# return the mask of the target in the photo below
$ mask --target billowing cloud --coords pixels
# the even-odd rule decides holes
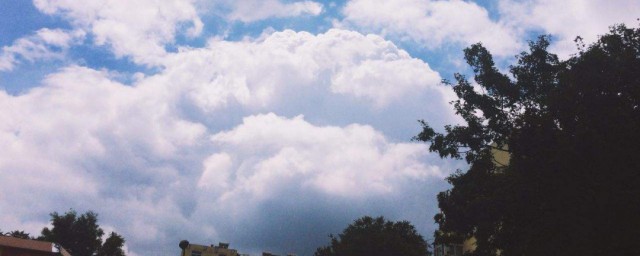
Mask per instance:
[[[397,144],[387,142],[382,134],[367,126],[354,124],[346,127],[317,127],[305,121],[302,116],[286,119],[272,114],[246,117],[243,124],[230,131],[216,134],[211,139],[223,148],[230,148],[233,153],[217,153],[209,157],[205,163],[205,171],[199,182],[200,188],[211,189],[223,188],[222,198],[233,197],[232,203],[239,198],[257,198],[270,197],[271,191],[276,190],[291,182],[287,180],[305,176],[303,180],[296,182],[301,188],[313,189],[326,194],[345,197],[362,197],[396,192],[400,188],[394,186],[398,179],[425,179],[429,177],[444,177],[443,172],[437,167],[427,167],[417,159],[428,151],[420,144]],[[232,177],[227,173],[235,167],[239,170]],[[216,171],[222,175],[216,176],[211,173]],[[238,159],[239,163],[234,164],[232,159]]]
[[[252,22],[274,17],[276,18],[293,17],[303,15],[318,15],[322,12],[323,6],[322,4],[314,1],[300,1],[288,3],[284,3],[279,0],[243,0],[241,1],[232,1],[231,6],[232,11],[227,16],[228,19],[233,20],[238,20],[244,22]]]
[[[286,91],[303,91],[307,89],[327,88],[332,94],[345,95],[369,103],[376,107],[383,107],[408,95],[423,90],[433,90],[437,93],[444,92],[440,87],[440,76],[424,62],[411,56],[405,51],[376,35],[366,35],[346,30],[334,29],[316,36],[306,32],[296,32],[288,30],[271,34],[259,39],[236,42],[211,40],[206,48],[185,48],[167,59],[164,64],[167,68],[165,72],[149,80],[152,83],[164,83],[190,86],[192,91],[189,96],[201,109],[212,110],[226,104],[229,100],[256,107],[272,105],[286,100]]]
[[[364,107],[370,115],[402,103],[424,90],[437,97],[435,111],[445,112],[444,91],[438,83],[439,75],[426,64],[378,36],[343,30],[333,30],[317,35],[304,32],[285,31],[237,42],[211,40],[205,48],[185,48],[165,56],[162,63],[165,68],[152,75],[135,74],[131,84],[119,83],[120,74],[78,66],[69,66],[47,76],[40,86],[19,95],[0,93],[0,122],[0,145],[5,149],[0,159],[0,207],[6,229],[31,227],[33,232],[45,225],[49,211],[64,211],[71,207],[81,211],[90,209],[100,213],[103,223],[126,237],[132,253],[140,255],[177,251],[176,241],[184,239],[205,243],[221,240],[230,241],[247,250],[280,250],[295,237],[306,237],[290,244],[291,251],[310,253],[330,233],[363,214],[379,214],[421,222],[425,220],[420,213],[436,211],[433,203],[423,203],[424,197],[410,198],[398,204],[389,205],[408,195],[421,195],[442,189],[442,177],[452,168],[442,168],[448,164],[427,153],[425,145],[396,142],[371,125],[350,123],[339,125],[315,124],[300,116],[312,101],[327,100],[329,106],[344,101]],[[332,112],[317,111],[309,114],[316,120],[331,120]],[[296,115],[260,114],[288,109]],[[282,216],[284,207],[292,218]],[[281,232],[273,237],[268,232]]]
[[[492,17],[487,8],[470,1],[449,0],[445,1],[422,0],[383,1],[375,0],[349,0],[343,10],[344,18],[339,25],[353,27],[367,31],[372,31],[396,37],[402,40],[413,40],[432,50],[451,43],[461,44],[465,46],[481,41],[495,56],[510,56],[524,49],[522,38],[529,32],[554,35],[553,51],[565,57],[577,50],[573,40],[580,35],[587,43],[595,41],[598,35],[605,33],[610,25],[625,23],[629,25],[636,23],[638,2],[633,0],[618,1],[614,4],[605,0],[573,1],[529,0],[499,0],[493,3],[499,11]]]
[[[545,33],[553,36],[554,43],[551,51],[558,52],[563,58],[576,51],[576,46],[574,39],[578,36],[583,37],[585,43],[590,43],[595,41],[598,35],[602,35],[608,31],[608,27],[617,24],[625,24],[632,26],[637,24],[639,3],[634,0],[622,0],[613,2],[605,0],[580,0],[564,1],[542,0],[499,0],[499,7],[501,14],[501,19],[516,26],[533,30],[541,30]]]
[[[116,57],[131,57],[137,64],[157,65],[167,53],[166,46],[174,43],[177,35],[184,35],[188,37],[198,37],[202,32],[204,24],[197,11],[199,7],[207,7],[204,9],[223,10],[220,14],[229,20],[239,20],[245,22],[251,22],[272,17],[292,17],[302,15],[318,15],[322,10],[322,4],[312,1],[304,1],[289,3],[284,3],[278,0],[258,1],[251,0],[207,3],[190,0],[162,1],[147,0],[141,1],[119,1],[115,0],[103,1],[72,1],[34,0],[35,6],[44,13],[63,17],[70,21],[73,26],[91,33],[93,40],[96,45],[109,47]]]
[[[132,87],[113,81],[109,73],[80,67],[69,67],[45,79],[44,85],[19,96],[0,94],[1,108],[14,110],[1,112],[0,143],[5,149],[0,162],[1,185],[0,190],[4,228],[45,226],[47,211],[64,211],[70,207],[82,210],[91,209],[101,213],[103,223],[125,236],[133,253],[144,255],[158,248],[165,252],[177,249],[174,242],[187,238],[193,241],[230,240],[248,249],[285,244],[294,236],[310,236],[291,244],[293,250],[308,252],[318,245],[313,243],[353,218],[373,211],[396,217],[415,218],[394,207],[383,204],[362,203],[371,200],[380,202],[397,200],[406,194],[421,191],[435,180],[440,180],[447,171],[421,144],[389,142],[382,133],[367,125],[317,126],[305,121],[302,116],[287,118],[271,114],[248,116],[241,124],[230,130],[209,132],[205,124],[180,115],[180,97],[170,97],[156,92],[165,90],[142,83]],[[286,236],[267,242],[258,240],[255,227],[263,222],[284,224],[282,216],[271,214],[284,204],[288,205],[287,212],[296,215],[295,221],[324,226],[308,234],[295,225],[281,227],[267,232],[287,232]],[[423,204],[408,199],[401,205],[420,211],[433,211],[433,205]],[[360,205],[337,215],[334,207],[353,205]],[[312,219],[321,215],[333,216],[326,219]],[[309,209],[316,211],[306,220]],[[428,165],[424,161],[428,158],[435,162]],[[9,218],[16,215],[23,216],[19,219]]]
[[[33,0],[37,10],[55,17],[48,28],[17,33],[0,52],[0,67],[4,89],[0,89],[0,222],[4,231],[19,229],[36,234],[47,224],[49,211],[93,210],[99,213],[102,227],[125,235],[130,255],[178,255],[177,243],[184,238],[203,245],[225,240],[246,254],[269,250],[280,253],[293,252],[306,256],[354,219],[366,214],[410,220],[426,238],[433,232],[437,192],[448,188],[443,177],[461,165],[429,153],[425,145],[407,141],[420,131],[416,119],[425,119],[436,127],[457,121],[448,103],[455,97],[450,89],[440,84],[441,74],[422,58],[446,63],[439,52],[481,41],[493,52],[504,57],[519,51],[529,32],[540,30],[561,37],[559,47],[579,34],[586,38],[605,31],[605,27],[616,22],[632,22],[633,1],[619,1],[608,6],[601,1],[524,1],[498,0],[482,5],[469,1],[403,0],[399,1],[353,0],[342,2],[266,0],[217,1],[181,0],[103,1]],[[278,29],[302,15],[313,25],[335,22],[343,27],[318,32],[266,29],[272,25]],[[15,67],[20,63],[62,59],[43,72],[52,72],[41,79]],[[409,52],[389,40],[411,40]],[[103,67],[112,67],[115,55],[118,72]],[[6,91],[15,82],[16,93]],[[564,9],[573,15],[559,14]]]
[[[367,125],[353,124],[344,127],[332,126],[317,126],[308,122],[301,116],[286,118],[271,113],[246,117],[241,124],[230,130],[214,134],[211,138],[218,150],[203,161],[203,171],[197,183],[199,196],[194,216],[211,216],[207,222],[216,227],[218,234],[226,234],[246,248],[275,247],[307,254],[318,246],[311,241],[323,240],[332,229],[368,212],[380,212],[392,217],[416,218],[400,209],[404,207],[432,211],[434,207],[412,200],[409,194],[417,195],[440,187],[431,182],[442,179],[450,170],[441,168],[446,163],[433,155],[429,155],[425,145],[410,143],[395,143],[388,141],[382,133]],[[406,201],[396,204],[397,209],[384,203],[405,197]],[[232,231],[245,229],[257,231],[248,233]],[[272,235],[276,239],[264,239]]]
[[[15,40],[12,45],[2,47],[2,51],[0,54],[0,71],[11,71],[15,66],[23,60],[33,62],[38,60],[59,59],[64,58],[65,53],[71,45],[79,43],[84,37],[84,33],[78,30],[74,31],[68,31],[60,29],[50,29],[44,28],[37,31],[32,35]]]
[[[430,49],[436,49],[446,44],[455,43],[465,45],[481,42],[496,55],[509,55],[520,50],[521,44],[516,33],[502,21],[495,21],[490,18],[489,13],[486,9],[473,2],[464,1],[403,0],[397,1],[371,0],[349,0],[343,10],[344,18],[343,23],[361,28],[418,42]]]
[[[92,34],[96,45],[108,45],[117,57],[130,56],[138,63],[149,64],[156,64],[157,60],[166,54],[165,45],[174,41],[177,31],[181,24],[189,24],[190,26],[184,33],[189,36],[196,36],[200,34],[203,27],[203,23],[197,14],[196,9],[192,0],[159,1],[149,0],[137,1],[99,0],[81,1],[65,0],[61,1],[55,0],[34,0],[35,6],[41,11],[46,14],[63,16],[75,26]]]
[[[22,216],[20,221],[29,223],[38,219],[41,227],[45,225],[48,211],[65,211],[71,207],[81,210],[93,209],[103,214],[102,220],[131,237],[130,245],[135,245],[140,238],[134,230],[159,229],[140,218],[145,214],[157,217],[160,211],[176,208],[175,203],[166,198],[167,191],[156,193],[160,185],[169,184],[181,176],[176,163],[184,156],[181,151],[196,147],[205,134],[206,128],[200,124],[178,118],[175,109],[166,106],[171,102],[158,100],[142,86],[134,88],[112,81],[109,73],[80,67],[68,67],[46,79],[43,85],[19,96],[12,96],[0,91],[0,105],[5,111],[0,112],[0,144],[5,149],[0,161],[2,216]],[[132,216],[127,222],[133,229],[124,229],[120,218],[128,218],[128,213]],[[2,222],[9,227],[18,225],[13,222]],[[153,232],[145,232],[148,237],[156,238]],[[181,214],[179,210],[169,216]]]

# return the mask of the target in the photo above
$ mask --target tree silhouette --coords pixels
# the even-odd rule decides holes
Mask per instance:
[[[105,241],[104,243],[98,251],[97,256],[124,256],[125,254],[122,248],[124,245],[125,241],[123,237],[114,232],[111,232],[109,236]]]
[[[429,255],[427,244],[422,237],[409,222],[405,221],[394,222],[388,221],[381,217],[374,218],[366,216],[357,220],[346,228],[337,237],[330,235],[331,240],[330,245],[318,248],[314,255],[319,256],[371,256],[394,255],[417,256],[424,256]]]
[[[465,49],[465,58],[473,70],[478,90],[460,74],[455,74],[455,83],[445,82],[452,85],[459,99],[452,102],[456,111],[465,121],[465,125],[445,126],[445,133],[439,133],[422,120],[423,130],[414,139],[430,143],[430,150],[438,152],[440,156],[466,160],[471,166],[466,172],[458,171],[447,179],[454,187],[437,195],[441,213],[434,217],[440,228],[436,233],[436,242],[457,242],[474,236],[477,240],[477,247],[473,255],[640,255],[640,218],[640,137],[637,131],[640,126],[640,30],[617,25],[595,43],[585,48],[578,38],[579,52],[566,61],[560,61],[555,55],[548,52],[549,38],[544,36],[530,43],[530,50],[519,55],[516,64],[510,68],[511,77],[501,73],[495,66],[491,55],[480,43]],[[496,151],[507,151],[511,161],[505,166],[497,165],[493,158]]]
[[[50,214],[53,227],[50,229],[46,227],[41,231],[42,235],[37,239],[52,242],[64,248],[75,256],[79,256],[108,255],[112,256],[125,255],[121,248],[124,244],[124,239],[116,233],[112,232],[103,245],[102,240],[104,232],[97,223],[97,214],[91,211],[78,215],[76,211],[71,210],[62,215],[55,212]]]
[[[22,230],[15,230],[10,232],[4,233],[1,231],[0,230],[0,235],[8,236],[17,238],[26,239],[32,239],[34,238],[30,236],[30,234]]]

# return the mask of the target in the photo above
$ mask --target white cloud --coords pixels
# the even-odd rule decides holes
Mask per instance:
[[[145,94],[145,88],[133,88],[111,81],[106,73],[79,67],[69,67],[59,73],[49,76],[44,83],[44,87],[39,87],[19,96],[12,96],[0,91],[0,102],[2,109],[9,110],[0,112],[2,119],[0,123],[0,143],[6,150],[0,162],[0,168],[5,174],[5,180],[15,177],[31,183],[15,182],[11,185],[6,184],[2,187],[9,189],[15,186],[28,186],[33,185],[43,190],[52,189],[56,191],[86,191],[85,196],[100,189],[96,184],[98,180],[82,180],[92,172],[105,170],[91,170],[92,161],[105,161],[113,168],[131,168],[147,158],[161,158],[170,159],[180,147],[193,146],[204,132],[204,126],[175,118],[175,113],[160,102],[150,99]],[[116,162],[109,163],[109,159],[120,159]]]
[[[97,0],[84,1],[62,0],[34,0],[35,6],[41,11],[47,14],[59,15],[68,19],[77,27],[91,32],[97,45],[109,45],[117,57],[132,56],[137,63],[148,64],[157,64],[158,60],[166,54],[164,46],[174,41],[179,24],[190,23],[191,27],[185,34],[189,36],[196,36],[200,34],[203,27],[203,23],[197,14],[196,9],[192,0],[177,0],[165,1],[145,0],[141,1]]]
[[[383,134],[368,125],[352,124],[343,127],[335,126],[318,126],[306,121],[303,116],[288,118],[269,113],[245,117],[242,123],[230,130],[214,134],[211,138],[218,150],[203,162],[203,171],[198,180],[199,187],[198,205],[193,215],[215,227],[219,233],[249,248],[256,245],[253,241],[257,237],[262,250],[271,243],[263,235],[277,236],[274,243],[280,248],[287,246],[307,251],[318,245],[311,241],[324,237],[331,228],[364,214],[384,214],[391,218],[403,217],[417,220],[407,211],[430,212],[435,205],[414,200],[420,198],[419,194],[437,189],[429,185],[433,181],[440,181],[451,169],[434,154],[429,154],[424,144],[390,142]],[[246,229],[250,232],[237,231]]]
[[[629,26],[636,26],[639,15],[637,11],[640,7],[640,3],[635,0],[621,0],[617,1],[599,0],[568,0],[564,1],[542,0],[499,0],[499,7],[501,14],[501,20],[511,23],[515,26],[526,28],[530,30],[540,30],[553,36],[554,43],[551,50],[564,57],[576,52],[576,46],[573,40],[578,36],[582,37],[586,43],[595,42],[598,35],[603,35],[608,31],[608,27],[617,24],[625,23]]]
[[[100,213],[101,223],[114,229],[127,238],[128,247],[140,256],[164,244],[162,251],[173,248],[176,241],[191,237],[214,239],[239,239],[254,232],[228,233],[229,224],[255,225],[267,217],[260,213],[267,202],[298,200],[303,203],[289,210],[303,215],[309,201],[319,197],[338,198],[338,202],[361,202],[372,198],[389,200],[418,189],[444,175],[439,167],[443,162],[428,154],[425,146],[420,144],[391,142],[379,131],[368,125],[316,126],[299,117],[287,118],[271,114],[249,116],[235,128],[222,132],[206,126],[203,117],[192,119],[182,115],[190,103],[184,101],[187,90],[176,90],[163,83],[149,83],[154,77],[144,78],[132,86],[113,81],[110,73],[72,66],[46,77],[42,85],[16,97],[0,91],[0,133],[0,146],[4,149],[0,161],[0,203],[1,215],[6,229],[32,227],[28,232],[37,235],[38,228],[47,224],[47,213],[74,208],[79,211],[92,210]],[[367,208],[398,215],[404,214],[382,205],[367,205],[354,213],[341,216],[340,220],[358,217]],[[297,191],[298,195],[282,196],[288,191]],[[297,248],[309,248],[310,244],[300,244]],[[433,205],[414,206],[422,210]],[[406,201],[408,207],[415,201]]]
[[[228,182],[231,177],[232,169],[231,171],[232,163],[232,159],[228,154],[224,153],[219,153],[209,156],[203,163],[204,170],[201,177],[198,182],[198,187],[203,189],[212,190],[219,190],[223,191],[228,189],[232,186]]]
[[[23,60],[31,62],[39,60],[61,59],[64,58],[66,51],[71,45],[76,44],[84,38],[84,33],[78,30],[74,31],[68,31],[60,29],[50,29],[44,28],[37,31],[32,35],[15,40],[12,45],[2,47],[2,51],[0,54],[0,71],[10,71]]]
[[[319,34],[286,30],[234,42],[212,39],[202,48],[179,46],[176,53],[164,49],[182,35],[198,37],[204,29],[195,1],[182,0],[104,1],[34,0],[40,11],[69,19],[74,30],[42,29],[3,48],[0,69],[9,70],[21,61],[60,58],[87,33],[95,44],[109,46],[116,56],[131,56],[136,64],[157,65],[156,74],[136,74],[130,85],[119,82],[111,72],[70,65],[46,77],[40,86],[13,96],[0,89],[0,221],[6,230],[25,229],[35,235],[47,222],[49,212],[73,209],[99,211],[101,224],[124,235],[133,255],[177,255],[177,241],[187,239],[200,243],[232,241],[232,247],[257,250],[290,246],[298,253],[313,250],[328,232],[337,232],[353,219],[368,214],[411,220],[425,236],[432,232],[436,192],[447,188],[442,176],[457,167],[427,152],[426,145],[402,142],[410,137],[393,133],[398,130],[411,134],[420,127],[413,121],[423,117],[436,126],[451,121],[452,112],[446,102],[453,98],[449,89],[440,85],[440,75],[422,60],[413,57],[384,37],[336,28]],[[419,42],[432,49],[453,43],[467,45],[481,40],[496,54],[510,54],[521,46],[515,37],[537,27],[570,38],[574,30],[592,32],[612,21],[621,10],[594,2],[570,2],[574,5],[552,2],[502,2],[501,8],[513,7],[497,21],[492,20],[486,10],[471,1],[374,1],[352,0],[345,5],[343,24]],[[219,16],[248,23],[269,18],[321,14],[324,6],[316,1],[219,1],[212,4],[232,7]],[[565,8],[577,12],[580,5],[586,14],[574,14],[557,22],[543,14]],[[562,22],[586,21],[587,27],[563,28]],[[508,15],[524,14],[519,19],[507,20]],[[608,10],[600,17],[594,9]],[[622,2],[630,11],[634,3]]]
[[[279,0],[243,0],[241,1],[232,1],[232,11],[227,16],[228,19],[233,20],[238,20],[244,22],[252,22],[273,17],[279,18],[300,16],[301,15],[310,15],[314,16],[319,15],[322,11],[323,5],[314,1],[300,1],[289,3],[284,3]]]
[[[395,101],[421,90],[430,89],[437,91],[441,90],[439,74],[430,69],[429,65],[419,59],[413,58],[405,51],[376,35],[364,35],[352,31],[333,29],[323,34],[315,35],[304,32],[285,31],[277,32],[259,39],[236,42],[212,40],[206,48],[191,49],[186,48],[168,58],[164,64],[167,68],[164,73],[147,80],[152,83],[178,84],[182,86],[189,86],[189,97],[204,110],[213,110],[227,105],[230,100],[240,103],[245,106],[264,107],[287,100],[284,95],[289,91],[303,91],[307,88],[326,88],[333,94],[345,95],[371,104],[376,107],[382,108]]]
[[[54,211],[65,211],[72,207],[80,211],[95,210],[101,214],[101,222],[114,227],[127,238],[127,244],[141,255],[146,255],[137,249],[167,238],[167,229],[177,225],[189,226],[181,210],[181,203],[175,197],[179,196],[189,177],[181,168],[187,168],[195,156],[201,162],[201,143],[207,144],[205,126],[180,117],[179,108],[173,98],[160,93],[162,89],[143,85],[129,86],[113,81],[110,73],[76,66],[71,66],[47,77],[41,86],[16,97],[0,90],[0,146],[4,149],[0,161],[0,207],[3,216],[22,216],[17,220],[6,219],[3,229],[23,228],[22,222],[30,223],[28,227],[43,227],[48,220],[47,213]],[[37,235],[39,228],[27,231]]]
[[[185,48],[167,55],[162,64],[165,68],[153,75],[134,75],[136,81],[129,85],[116,81],[117,74],[72,65],[46,77],[40,86],[16,96],[0,91],[0,145],[4,150],[0,158],[0,207],[3,216],[24,216],[14,219],[6,217],[8,228],[45,226],[49,211],[64,211],[71,207],[81,211],[90,209],[101,213],[103,222],[124,235],[134,253],[144,255],[141,250],[157,247],[158,241],[170,245],[184,238],[181,234],[196,234],[223,239],[244,239],[252,232],[240,232],[229,238],[227,218],[242,222],[244,226],[260,221],[265,203],[278,201],[285,191],[299,191],[293,199],[305,202],[317,197],[337,198],[340,204],[349,204],[379,196],[390,200],[442,177],[443,172],[435,165],[421,163],[426,158],[439,165],[443,163],[427,154],[424,145],[392,142],[381,132],[368,125],[316,126],[300,117],[287,118],[273,114],[259,115],[285,105],[289,108],[313,107],[307,101],[322,99],[331,103],[335,96],[356,104],[384,109],[423,89],[438,98],[444,95],[439,76],[425,63],[377,36],[342,30],[331,30],[324,34],[314,35],[304,32],[285,31],[237,42],[213,40],[204,48]],[[367,205],[350,214],[335,217],[342,220],[356,217],[369,209],[402,215],[399,211],[377,205]],[[42,41],[60,45],[65,41],[44,32]],[[308,204],[304,203],[290,210],[302,214]],[[233,118],[241,116],[249,114],[240,125]],[[30,191],[29,197],[22,197],[20,191]],[[301,241],[297,248],[310,248]],[[327,119],[333,114],[319,112]],[[230,202],[222,207],[214,202]],[[253,200],[240,200],[247,195]]]
[[[95,29],[112,22],[127,24],[127,19],[109,14],[110,2],[100,11],[92,1],[84,5],[67,2],[40,2],[42,10],[67,17],[106,42],[117,52],[137,58],[147,53],[160,68],[156,74],[136,74],[131,84],[120,83],[113,72],[76,66],[69,66],[47,76],[39,86],[15,96],[0,90],[0,146],[4,149],[0,159],[0,216],[7,229],[26,227],[35,235],[47,222],[47,213],[74,208],[79,211],[92,210],[101,213],[101,222],[127,237],[128,248],[139,255],[153,254],[177,248],[176,241],[192,237],[246,242],[257,232],[248,228],[264,220],[280,224],[279,216],[264,215],[261,211],[294,201],[302,203],[287,210],[301,217],[310,209],[333,218],[316,218],[321,225],[316,236],[294,242],[307,251],[337,225],[371,211],[389,216],[407,216],[403,209],[415,209],[420,212],[433,211],[435,206],[417,198],[402,201],[399,208],[367,203],[371,200],[395,201],[407,194],[435,193],[440,187],[423,188],[441,181],[445,163],[427,152],[424,145],[394,142],[379,129],[367,124],[352,124],[351,118],[344,124],[327,125],[335,115],[359,113],[342,106],[357,106],[371,115],[413,99],[428,105],[432,102],[436,113],[446,115],[446,89],[440,85],[440,76],[425,63],[380,36],[336,29],[318,35],[288,30],[234,42],[211,39],[204,48],[181,47],[176,53],[137,51],[138,40],[149,39],[151,50],[168,42],[174,35],[154,39],[156,30],[143,20],[139,26],[122,30],[123,39],[110,32],[102,32]],[[43,30],[37,34],[42,44],[63,48],[75,38]],[[285,118],[303,113],[305,109],[315,109],[315,120],[326,120],[319,126],[301,117]],[[314,222],[306,220],[303,225],[285,228],[295,235],[296,229]],[[241,245],[248,249],[264,245],[256,241]],[[341,205],[347,213],[335,214],[330,209]],[[295,115],[259,114],[289,110]],[[237,227],[246,229],[232,233],[228,230]],[[175,25],[178,18],[161,24]],[[163,245],[161,251],[153,251],[159,244]],[[291,240],[282,236],[279,243]]]
[[[252,198],[264,199],[272,197],[274,192],[286,186],[298,186],[298,189],[315,189],[332,196],[353,197],[371,196],[397,192],[403,188],[399,185],[406,179],[424,180],[430,177],[444,178],[445,173],[436,166],[427,166],[420,161],[428,151],[424,144],[396,143],[388,142],[382,134],[369,126],[354,124],[344,127],[327,126],[321,127],[312,125],[299,116],[289,119],[270,114],[245,117],[242,124],[232,130],[213,135],[212,140],[222,148],[222,153],[215,153],[204,162],[205,170],[198,183],[205,184],[212,182],[228,183],[218,187],[227,188],[220,198],[233,202],[241,198],[248,200]],[[234,174],[229,176],[230,168]],[[212,175],[213,171],[221,175]]]
[[[463,44],[464,46],[479,42],[483,43],[492,53],[502,56],[509,55],[518,51],[522,46],[514,30],[508,26],[504,22],[491,20],[488,11],[482,7],[472,2],[453,0],[442,1],[422,0],[401,0],[395,1],[373,0],[349,0],[343,10],[344,17],[343,23],[361,28],[378,32],[418,42],[430,49],[435,49],[451,43]]]
[[[498,0],[486,4],[497,6],[496,17],[491,19],[488,9],[471,1],[451,0],[438,1],[432,0],[402,0],[394,1],[372,0],[349,0],[343,10],[344,18],[340,21],[334,21],[336,27],[351,27],[395,37],[401,40],[409,40],[417,42],[432,50],[451,44],[460,44],[465,47],[474,43],[481,42],[497,57],[509,57],[525,49],[524,42],[528,33],[549,34],[553,36],[551,50],[564,58],[577,51],[573,40],[580,35],[588,43],[594,42],[598,36],[606,33],[611,25],[625,23],[630,26],[636,25],[638,16],[636,11],[640,5],[634,0],[609,1],[605,0],[569,0],[565,1],[543,0]]]

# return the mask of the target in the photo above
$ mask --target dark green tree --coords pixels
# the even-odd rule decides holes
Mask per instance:
[[[30,234],[22,230],[15,230],[10,232],[4,233],[1,231],[0,230],[0,235],[7,236],[24,239],[32,239],[34,238],[30,236]]]
[[[111,233],[110,237],[106,240],[103,246],[102,239],[104,232],[97,223],[97,214],[91,211],[78,215],[76,211],[71,210],[62,215],[55,212],[51,213],[52,229],[46,227],[42,230],[41,235],[38,239],[52,242],[64,248],[75,256],[108,255],[106,254],[98,254],[102,252],[122,252],[121,248],[124,244],[124,239],[115,233]],[[123,254],[112,254],[115,255],[125,255]]]
[[[125,256],[125,254],[122,248],[124,246],[125,240],[123,237],[114,232],[111,232],[109,236],[98,251],[97,256]]]
[[[516,64],[510,67],[511,76],[501,73],[495,66],[491,55],[480,43],[465,49],[465,58],[473,70],[479,91],[461,74],[455,74],[455,83],[449,82],[459,99],[452,102],[457,114],[463,118],[465,124],[445,127],[445,133],[439,133],[422,120],[423,131],[414,139],[430,143],[430,150],[438,152],[440,156],[466,160],[471,166],[466,172],[458,171],[447,179],[454,187],[439,194],[438,201],[441,212],[434,217],[440,228],[436,233],[436,242],[455,242],[472,237],[477,238],[477,248],[473,255],[574,255],[640,255],[640,218],[640,134],[640,30],[618,25],[592,45],[585,47],[578,38],[579,52],[566,61],[560,61],[555,55],[548,52],[549,38],[544,36],[530,43],[530,50],[519,55]],[[497,164],[493,157],[496,151],[508,151],[511,161],[505,166]]]
[[[388,221],[381,217],[374,218],[366,216],[357,220],[346,228],[342,233],[337,236],[330,235],[331,240],[328,246],[318,248],[314,255],[317,256],[371,256],[394,255],[417,256],[424,256],[429,255],[428,250],[428,246],[422,237],[408,221],[400,221],[396,222]]]

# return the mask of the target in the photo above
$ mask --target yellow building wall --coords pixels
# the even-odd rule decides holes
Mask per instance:
[[[473,252],[476,248],[476,241],[475,237],[472,237],[464,241],[463,246],[463,252],[465,253],[469,252]]]
[[[493,142],[491,152],[493,156],[493,160],[494,164],[498,167],[505,167],[509,165],[510,159],[510,155],[508,151],[508,145],[504,145],[501,149],[496,148],[496,144],[494,143]]]
[[[184,256],[239,256],[238,252],[234,249],[222,248],[214,246],[207,246],[195,244],[189,244],[184,251]]]

